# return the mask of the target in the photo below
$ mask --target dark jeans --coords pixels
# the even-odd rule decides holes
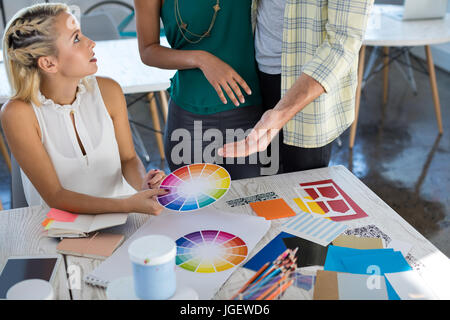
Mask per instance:
[[[332,143],[318,148],[304,148],[288,145],[283,142],[283,130],[281,130],[279,134],[280,165],[280,169],[279,173],[285,173],[313,169],[323,167],[327,167],[331,157]],[[264,111],[273,108],[279,101],[281,97],[281,74],[275,75],[267,74],[259,71],[259,78],[263,101],[263,107]]]
[[[170,170],[173,171],[185,165],[195,163],[204,162],[215,163],[220,165],[227,169],[233,180],[260,176],[262,165],[259,160],[255,161],[249,157],[243,158],[229,158],[225,159],[217,155],[217,149],[226,143],[231,142],[227,137],[227,129],[241,129],[242,135],[233,139],[235,142],[245,138],[244,132],[254,127],[261,117],[263,112],[260,106],[250,106],[238,107],[231,110],[208,115],[201,115],[192,113],[183,109],[175,104],[172,98],[169,102],[169,107],[167,123],[165,128],[164,137],[165,154]],[[229,135],[234,133],[229,131]]]

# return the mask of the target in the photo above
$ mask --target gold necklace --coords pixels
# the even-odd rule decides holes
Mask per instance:
[[[210,24],[208,29],[204,33],[200,35],[192,32],[187,29],[188,25],[183,21],[179,10],[178,0],[175,0],[175,4],[174,9],[175,13],[175,17],[177,24],[178,28],[184,39],[190,43],[194,44],[198,43],[204,38],[210,35],[210,33],[215,23],[216,18],[219,10],[221,9],[219,3],[220,5],[220,0],[216,0],[216,4],[213,7],[214,13]],[[191,35],[192,36],[197,37],[200,39],[193,41],[195,40],[190,40],[185,34],[185,32]]]

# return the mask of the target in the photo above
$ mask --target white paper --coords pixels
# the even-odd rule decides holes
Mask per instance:
[[[365,275],[346,273],[337,273],[338,286],[339,300],[388,300],[388,296],[384,277],[379,275]]]
[[[168,236],[175,241],[187,234],[202,230],[218,230],[230,233],[239,237],[245,242],[248,249],[247,257],[255,246],[270,228],[270,222],[260,217],[231,213],[222,212],[212,208],[206,208],[190,213],[178,213],[165,211],[158,216],[152,217],[115,251],[111,257],[107,259],[89,275],[84,279],[88,282],[96,282],[100,284],[104,284],[119,278],[132,275],[131,263],[128,256],[128,248],[132,241],[140,237],[152,234],[160,234]],[[193,288],[198,294],[200,299],[211,299],[237,267],[218,272],[210,273],[202,273],[192,272],[177,266],[176,270],[177,286],[184,286]],[[239,264],[242,265],[248,259],[246,259]]]
[[[392,286],[402,301],[403,300],[434,300],[438,299],[434,292],[428,286],[420,275],[416,271],[412,270],[410,271],[401,272],[395,273],[386,273],[384,274],[386,278]]]
[[[396,251],[400,251],[404,257],[406,257],[411,249],[412,247],[412,245],[403,241],[398,240],[396,239],[392,239],[389,243],[387,247],[387,248],[391,248],[395,250]]]

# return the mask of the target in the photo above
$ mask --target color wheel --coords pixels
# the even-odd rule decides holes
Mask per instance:
[[[228,171],[219,165],[211,164],[205,164],[201,163],[188,165],[178,169],[173,172],[165,178],[160,187],[169,190],[169,194],[158,196],[158,202],[163,206],[172,210],[185,212],[202,208],[212,204],[223,196],[228,190],[231,184],[231,179]]]
[[[248,251],[246,244],[242,239],[232,234],[223,231],[213,230],[202,230],[187,234],[176,241],[177,249],[176,264],[180,267],[191,272],[204,273],[211,273],[224,271],[232,268],[242,262],[246,258]]]

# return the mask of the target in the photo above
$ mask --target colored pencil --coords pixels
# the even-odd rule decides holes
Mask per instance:
[[[266,300],[272,300],[276,297],[280,295],[282,293],[293,283],[294,279],[293,279],[288,282],[284,284],[278,289],[276,289],[273,293],[268,296]]]
[[[247,288],[246,292],[248,291],[245,296],[248,297],[252,295],[259,289],[265,285],[274,277],[278,275],[281,271],[280,269],[277,269],[272,272],[260,282],[252,286],[248,287],[248,290]]]
[[[255,299],[257,300],[262,300],[268,295],[287,278],[288,274],[287,274],[282,277],[275,283],[266,290],[260,295]]]
[[[248,286],[270,265],[270,262],[268,262],[262,266],[254,276],[248,281],[244,285],[231,299],[232,300],[233,300],[242,292],[247,289]]]

